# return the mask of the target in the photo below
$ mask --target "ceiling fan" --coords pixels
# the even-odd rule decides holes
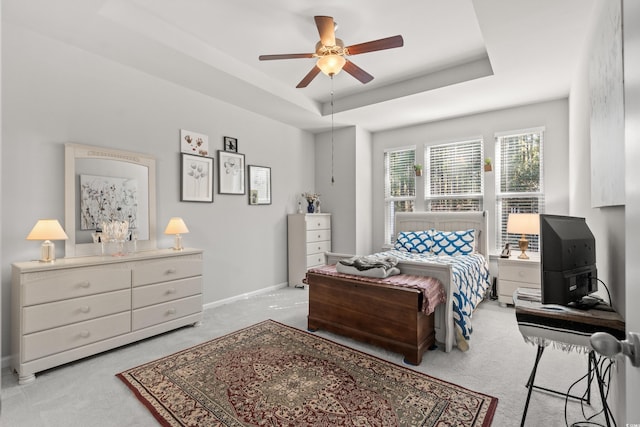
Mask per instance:
[[[374,77],[344,57],[369,52],[394,48],[403,46],[403,39],[401,35],[381,39],[353,45],[345,47],[343,41],[335,36],[335,30],[336,26],[332,17],[326,16],[313,16],[321,39],[316,45],[315,53],[263,55],[259,56],[259,60],[272,60],[306,58],[318,58],[317,63],[307,75],[298,83],[297,88],[305,88],[321,71],[327,75],[332,76],[338,73],[343,69],[348,73],[364,84],[370,82]]]

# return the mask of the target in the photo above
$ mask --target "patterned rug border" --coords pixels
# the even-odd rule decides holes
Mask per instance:
[[[296,333],[306,334],[317,339],[353,352],[365,357],[373,359],[378,362],[393,368],[403,370],[412,374],[428,378],[428,379],[437,383],[452,386],[490,399],[485,419],[480,427],[490,427],[493,420],[498,403],[498,398],[459,385],[410,368],[410,367],[391,362],[376,356],[337,342],[308,331],[287,325],[271,319],[268,319],[263,321],[247,326],[220,336],[152,360],[148,362],[138,365],[116,374],[116,375],[133,393],[138,400],[143,404],[162,426],[169,427],[173,425],[166,420],[146,397],[142,395],[126,376],[128,372],[158,363],[161,360],[169,358],[192,351],[201,347],[205,346],[214,341],[221,340],[265,324],[273,324],[290,330]],[[182,425],[181,421],[174,417],[173,419]],[[171,411],[165,410],[166,414],[171,414]]]

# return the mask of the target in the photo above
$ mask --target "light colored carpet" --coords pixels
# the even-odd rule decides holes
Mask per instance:
[[[272,319],[297,328],[306,329],[308,291],[295,288],[285,288],[206,310],[202,326],[185,328],[38,374],[34,383],[18,386],[16,377],[6,368],[2,374],[0,426],[52,426],[152,426],[157,424],[152,415],[135,399],[114,374],[268,319]],[[519,426],[527,391],[525,387],[537,349],[524,341],[518,331],[513,308],[501,308],[494,300],[481,303],[473,318],[474,330],[468,352],[434,350],[426,353],[420,366],[408,367],[446,381],[499,398],[499,402],[492,426]],[[549,348],[539,364],[537,384],[564,391],[587,370],[586,355],[567,353]],[[535,390],[532,397],[526,426],[564,426],[564,399]],[[318,335],[398,364],[403,364],[401,355],[324,332],[318,331]],[[579,403],[569,402],[569,423],[582,419]],[[580,395],[584,390],[583,382],[574,392]],[[597,396],[593,403],[598,406]]]

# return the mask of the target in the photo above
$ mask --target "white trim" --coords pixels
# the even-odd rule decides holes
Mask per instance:
[[[410,150],[416,150],[418,146],[414,145],[410,145],[408,146],[396,147],[392,147],[384,149],[384,153],[388,153],[392,152]]]
[[[512,130],[508,131],[495,132],[494,134],[494,138],[498,138],[506,136],[514,136],[531,133],[541,132],[545,132],[545,126],[540,126],[538,127]]]
[[[247,299],[253,296],[270,292],[278,289],[287,287],[289,285],[286,283],[282,283],[269,287],[260,289],[255,291],[242,294],[221,300],[211,302],[203,305],[203,310],[221,306],[230,303],[240,300]]]

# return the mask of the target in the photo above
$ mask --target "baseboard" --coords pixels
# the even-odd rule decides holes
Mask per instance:
[[[234,302],[240,300],[249,298],[249,297],[266,293],[279,289],[284,288],[288,286],[287,282],[250,292],[238,295],[228,298],[208,303],[203,305],[203,309],[205,310],[223,305]]]
[[[284,288],[288,286],[287,282],[250,292],[228,298],[208,303],[203,305],[203,309],[205,310],[251,297],[257,295],[270,292],[279,289]],[[12,366],[12,356],[8,355],[1,358],[1,368],[3,369],[8,368]]]

